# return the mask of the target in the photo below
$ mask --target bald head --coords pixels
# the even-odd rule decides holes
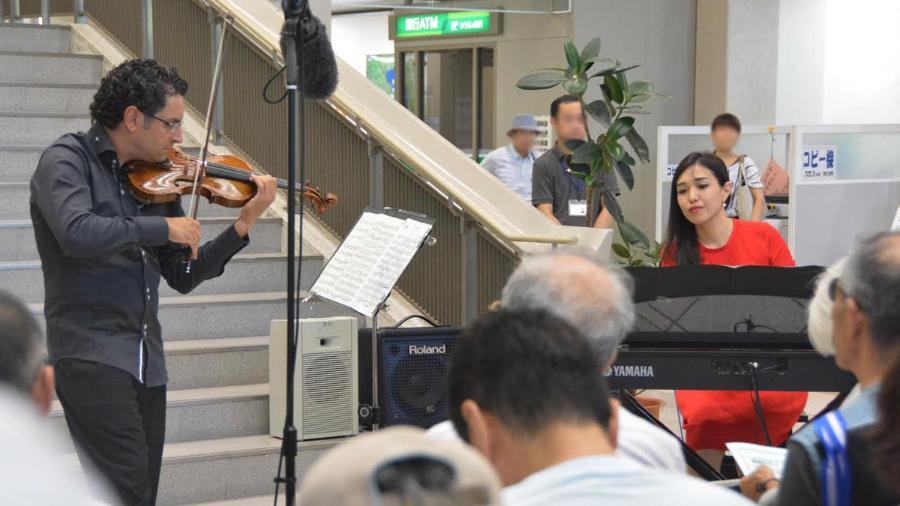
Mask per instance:
[[[580,250],[561,250],[527,257],[509,278],[502,292],[502,304],[505,309],[516,310],[545,310],[568,322],[589,339],[597,353],[598,362],[604,367],[608,364],[616,349],[632,326],[634,321],[631,278],[620,267],[607,263],[596,254]]]

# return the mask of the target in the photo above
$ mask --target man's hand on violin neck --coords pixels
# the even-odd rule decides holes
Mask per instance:
[[[198,251],[200,244],[200,224],[197,220],[187,217],[170,217],[165,219],[168,225],[168,237],[169,241],[187,246],[191,248],[192,259],[198,259]]]
[[[253,174],[251,177],[257,188],[255,196],[248,201],[241,210],[240,216],[234,225],[236,231],[242,237],[246,237],[254,225],[261,214],[274,202],[276,193],[277,181],[274,177]]]

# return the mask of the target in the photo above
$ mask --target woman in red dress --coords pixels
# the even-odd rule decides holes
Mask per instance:
[[[781,235],[768,223],[728,219],[724,207],[731,192],[731,184],[727,169],[722,161],[712,153],[692,153],[681,161],[673,177],[667,237],[662,266],[707,264],[737,266],[750,265],[793,267],[795,263]],[[726,442],[738,441],[766,444],[754,406],[753,391],[676,391],[676,401],[683,418],[687,444],[718,467]],[[773,445],[784,444],[805,406],[808,394],[804,392],[761,392],[760,396],[766,424]]]

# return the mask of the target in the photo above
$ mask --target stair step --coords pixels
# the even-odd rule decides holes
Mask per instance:
[[[269,401],[269,384],[259,384],[177,390],[167,390],[166,443],[178,443],[264,434],[268,431]],[[50,422],[61,435],[67,439],[69,445],[67,449],[70,453],[74,451],[67,429],[63,411],[59,401],[53,401],[49,417]]]
[[[66,53],[70,51],[71,34],[68,27],[20,24],[0,24],[0,46],[5,51],[49,53]]]
[[[15,113],[75,114],[88,114],[90,104],[96,91],[96,85],[56,85],[12,83],[0,82],[0,111]],[[2,39],[2,30],[0,30],[0,39]]]
[[[169,374],[168,388],[172,389],[197,388],[230,385],[260,384],[269,382],[268,366],[268,356],[269,336],[245,337],[198,340],[182,340],[165,342],[166,361]]]
[[[286,289],[286,257],[281,253],[268,253],[254,254],[238,254],[231,259],[221,276],[204,282],[194,289],[191,294],[196,295],[232,293],[237,292],[252,293],[277,291]],[[40,261],[29,261],[0,262],[0,285],[11,291],[27,303],[41,302],[44,298],[43,276]],[[303,257],[301,289],[308,289],[322,271],[323,261],[321,256]],[[160,297],[177,296],[178,292],[173,289],[164,280],[160,283],[159,292]]]
[[[87,84],[98,85],[102,75],[102,57],[95,55],[75,54],[56,52],[46,52],[36,53],[9,51],[5,48],[0,53],[0,67],[3,71],[2,81],[6,82],[27,83],[78,84]]]
[[[0,220],[0,261],[33,261],[39,258],[36,247],[32,224],[29,218],[15,220]],[[283,224],[281,218],[260,218],[252,231],[250,244],[241,252],[242,254],[257,253],[274,253],[282,251],[282,228]],[[233,225],[234,220],[230,218],[200,218],[203,242],[210,240],[222,232],[225,228]]]
[[[0,146],[0,182],[18,182],[29,181],[36,167],[45,146],[10,146]]]
[[[169,505],[231,500],[249,496],[258,496],[272,493],[274,489],[273,479],[277,470],[281,441],[267,436],[251,436],[246,437],[166,445],[164,452],[164,461],[160,483],[159,505]],[[314,442],[300,442],[297,459],[298,475],[302,477],[318,458],[343,440],[327,440]]]
[[[267,292],[265,293],[244,293],[213,295],[186,295],[174,297],[161,297],[159,305],[159,316],[165,339],[171,341],[175,339],[208,339],[260,335],[267,335],[270,331],[270,322],[274,319],[284,319],[286,315],[286,296],[284,292]],[[332,302],[318,299],[300,304],[300,314],[302,318],[314,318],[347,315],[359,315],[350,310]],[[43,324],[43,304],[30,304],[32,311],[39,317],[39,321]],[[307,297],[309,293],[301,292],[301,298]]]
[[[90,126],[90,116],[86,114],[40,114],[18,113],[0,113],[0,145],[38,145],[47,146],[64,134],[72,132],[88,130]],[[0,54],[0,61],[2,61],[2,54]],[[0,62],[0,68],[4,67]]]

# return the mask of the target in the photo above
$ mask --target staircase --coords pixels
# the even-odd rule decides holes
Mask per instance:
[[[166,438],[159,497],[159,505],[232,502],[237,505],[270,502],[260,497],[273,491],[272,479],[277,467],[280,441],[268,436],[268,335],[270,320],[285,317],[285,256],[282,243],[282,220],[263,217],[251,233],[251,244],[232,260],[221,277],[204,283],[189,295],[179,295],[163,283],[160,289],[160,312],[170,379]],[[89,128],[88,106],[102,75],[102,57],[70,53],[71,35],[67,27],[23,25],[0,25],[0,286],[24,299],[38,316],[42,315],[43,281],[29,214],[29,180],[43,149],[60,134]],[[199,213],[204,240],[210,239],[232,223],[237,211],[202,204]],[[304,247],[302,289],[307,289],[323,267],[323,257],[308,246]],[[301,471],[334,442],[301,444],[299,461]],[[322,301],[303,311],[306,318],[350,314],[344,309]],[[49,421],[68,437],[62,410],[56,402]]]

